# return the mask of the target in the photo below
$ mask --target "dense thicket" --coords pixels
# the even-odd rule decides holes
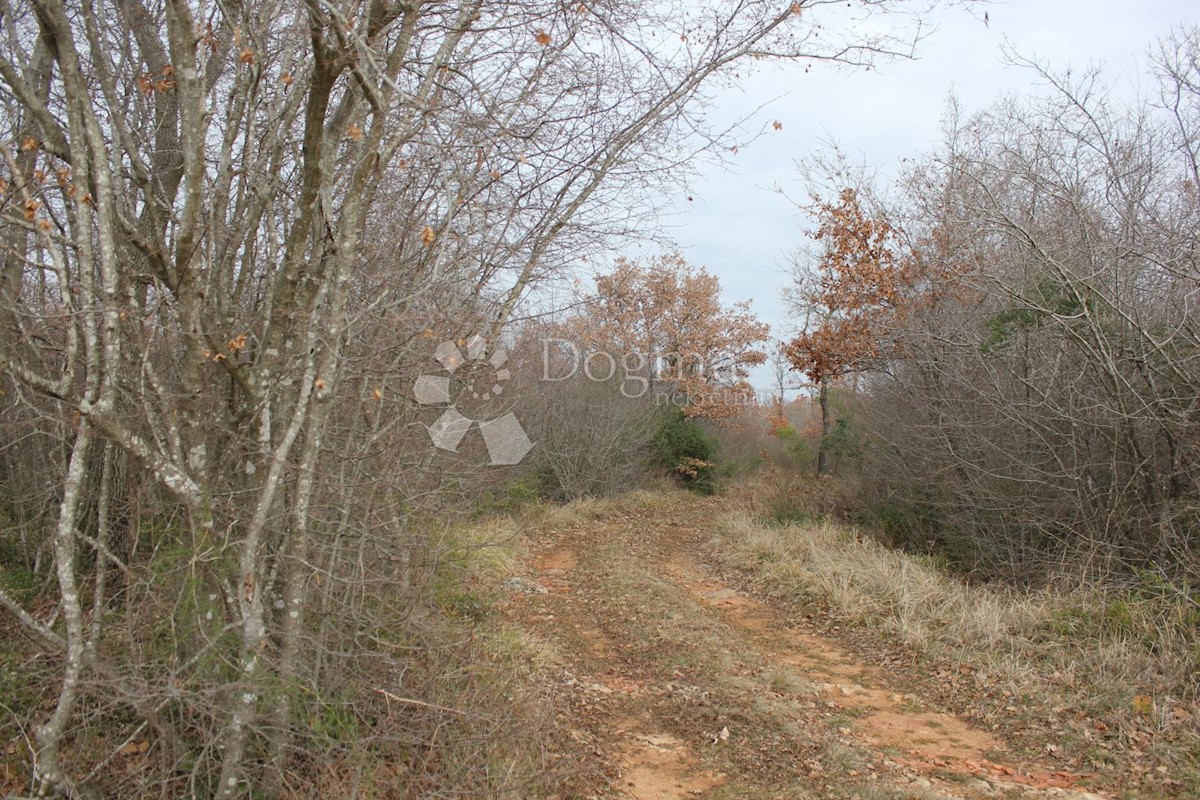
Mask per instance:
[[[897,535],[921,542],[938,538],[956,557],[1023,580],[1061,567],[1081,577],[1167,573],[1173,578],[1200,579],[1200,229],[1200,32],[1190,27],[1161,42],[1154,54],[1157,89],[1150,99],[1127,100],[1108,94],[1098,74],[1058,75],[1036,67],[1048,89],[1040,99],[1007,100],[973,116],[951,114],[943,147],[907,172],[900,201],[885,212],[904,233],[913,279],[908,303],[889,320],[891,348],[869,377],[865,421],[876,439],[863,473]]]

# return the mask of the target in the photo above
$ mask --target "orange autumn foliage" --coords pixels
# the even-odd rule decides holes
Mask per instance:
[[[592,307],[593,337],[623,353],[645,355],[657,389],[671,392],[688,416],[727,419],[737,416],[740,408],[752,400],[754,391],[748,380],[748,368],[766,361],[766,353],[762,348],[770,329],[750,312],[748,302],[727,307],[721,303],[719,279],[702,268],[696,268],[677,253],[653,257],[646,265],[619,257],[612,273],[597,279],[597,295]]]
[[[895,229],[885,220],[871,218],[864,212],[854,189],[843,189],[837,202],[819,201],[814,208],[821,224],[813,237],[824,244],[824,251],[811,281],[801,287],[801,303],[810,311],[810,323],[805,331],[784,345],[784,352],[795,370],[802,372],[816,384],[864,368],[883,355],[888,326],[900,312],[906,291],[912,284],[914,273],[912,263],[898,257],[895,248]]]

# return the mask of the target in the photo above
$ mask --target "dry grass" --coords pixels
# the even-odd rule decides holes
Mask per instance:
[[[802,525],[770,526],[759,523],[748,512],[733,512],[718,520],[718,538],[724,558],[738,567],[752,569],[778,591],[794,593],[828,605],[857,622],[896,637],[907,646],[920,650],[934,646],[941,640],[969,643],[986,650],[1008,646],[1017,637],[1030,637],[1044,619],[1044,601],[1011,593],[967,586],[947,576],[934,565],[883,546],[842,525],[826,521]]]
[[[525,554],[525,543],[523,539],[525,527],[519,519],[507,516],[496,516],[483,519],[470,524],[451,529],[437,542],[441,549],[460,562],[465,569],[478,580],[495,580],[510,574]]]
[[[1104,732],[1121,731],[1120,746],[1147,747],[1174,772],[1199,754],[1196,718],[1198,644],[1195,637],[1195,611],[1191,599],[1153,591],[1115,595],[1095,589],[1020,591],[965,583],[943,570],[935,560],[891,550],[849,526],[827,521],[779,525],[761,521],[748,510],[728,513],[717,521],[714,549],[721,562],[746,574],[768,592],[790,603],[819,607],[833,618],[919,655],[926,666],[945,669],[968,694],[987,693],[1001,712],[1019,705],[1022,713],[1048,720],[1076,719],[1082,751],[1094,746],[1106,750]]]
[[[542,526],[551,529],[568,527],[577,523],[609,519],[616,515],[652,512],[688,496],[681,490],[664,481],[655,481],[645,488],[635,490],[611,497],[600,498],[584,497],[561,506],[538,506],[530,511]]]

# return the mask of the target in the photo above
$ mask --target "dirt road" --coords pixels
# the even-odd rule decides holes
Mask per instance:
[[[998,732],[978,728],[935,706],[879,666],[866,662],[794,611],[790,614],[743,590],[735,576],[718,575],[703,557],[723,501],[680,496],[593,514],[552,515],[532,539],[536,550],[519,587],[506,603],[509,615],[551,646],[557,657],[571,763],[562,766],[592,777],[579,786],[577,796],[661,800],[684,798],[972,798],[1023,797],[1086,800],[1107,796],[1084,788],[1085,778],[1015,753]]]

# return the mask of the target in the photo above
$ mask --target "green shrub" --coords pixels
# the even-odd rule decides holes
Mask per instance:
[[[653,459],[656,464],[668,469],[691,490],[707,495],[714,493],[716,489],[715,463],[717,448],[716,438],[705,432],[695,419],[688,417],[679,409],[671,409],[664,417],[653,438]]]
[[[846,463],[857,464],[862,458],[864,448],[861,431],[851,418],[840,417],[835,419],[830,431],[824,438],[824,445],[828,453],[839,463]]]
[[[783,425],[775,433],[792,468],[798,471],[811,471],[815,463],[815,452],[812,442],[791,425]]]

